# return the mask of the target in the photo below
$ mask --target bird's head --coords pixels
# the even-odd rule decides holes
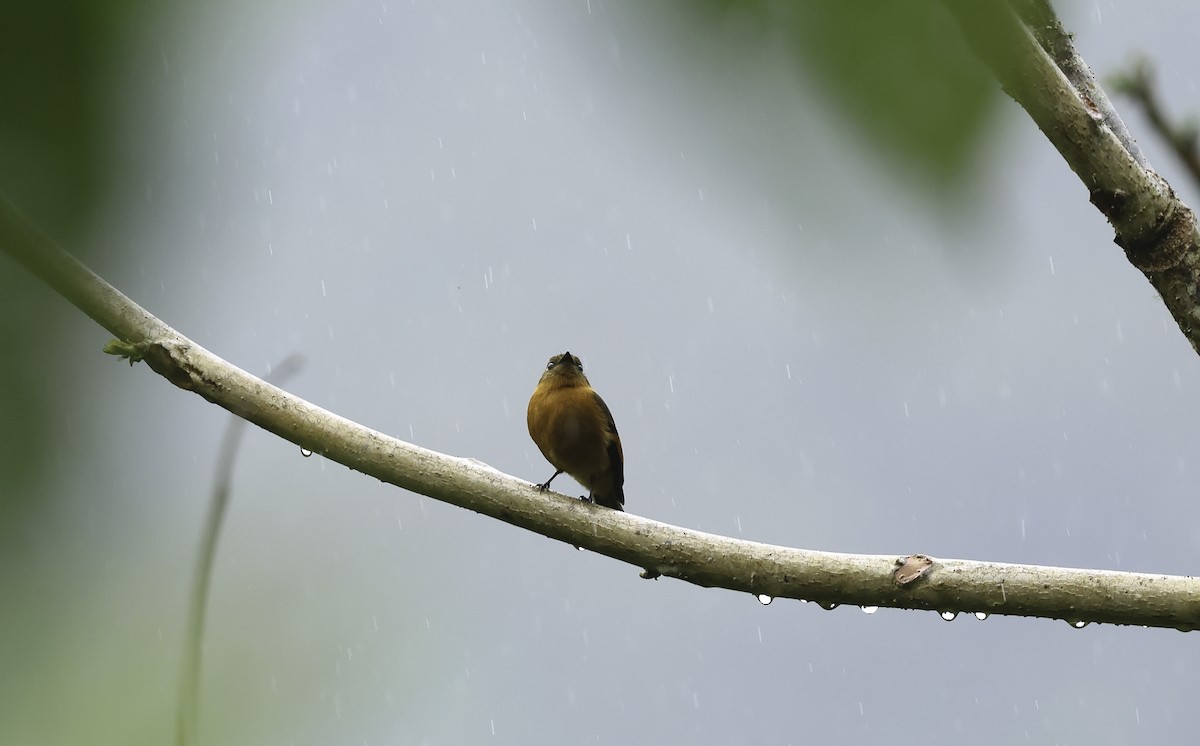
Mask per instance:
[[[573,355],[568,351],[561,354],[552,356],[546,365],[546,369],[541,378],[541,382],[559,386],[588,385],[588,382],[583,372],[583,367],[579,357]]]

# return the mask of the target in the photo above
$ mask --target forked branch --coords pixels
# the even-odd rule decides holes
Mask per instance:
[[[970,47],[991,70],[1007,94],[1027,112],[1087,188],[1092,203],[1104,214],[1115,230],[1115,242],[1123,248],[1129,261],[1149,279],[1195,351],[1200,352],[1200,236],[1194,211],[1180,200],[1166,180],[1152,170],[1089,68],[1062,27],[1047,0],[1013,0],[1009,3],[980,3],[967,0],[941,0],[958,22]]]

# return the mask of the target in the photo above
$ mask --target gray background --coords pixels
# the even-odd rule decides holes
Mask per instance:
[[[624,441],[629,511],[689,528],[799,547],[1190,574],[1200,543],[1195,454],[1200,436],[1200,364],[1146,281],[1126,261],[1085,190],[1022,111],[1000,101],[956,200],[927,190],[864,143],[769,34],[749,58],[670,39],[700,32],[668,12],[609,2],[347,2],[174,6],[133,25],[111,91],[110,199],[79,247],[100,274],[202,346],[257,374],[297,350],[309,361],[289,390],[370,427],[539,482],[551,472],[525,432],[524,406],[548,355],[570,348],[611,407]],[[245,440],[214,576],[201,703],[201,740],[216,744],[903,743],[1182,743],[1196,734],[1197,637],[1174,632],[965,615],[948,624],[930,613],[821,608],[638,578],[636,569],[367,479],[254,429]],[[30,352],[56,395],[42,505],[12,532],[0,647],[0,743],[163,743],[171,732],[187,591],[225,413],[99,352],[108,335],[68,309],[62,336]],[[1065,17],[1085,57],[1102,76],[1142,49],[1154,55],[1166,98],[1180,111],[1195,100],[1196,9],[1187,3],[1076,4]],[[1192,191],[1127,102],[1117,102],[1153,161],[1185,195]]]

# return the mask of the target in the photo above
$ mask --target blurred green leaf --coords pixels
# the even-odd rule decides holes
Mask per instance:
[[[85,257],[87,242],[79,239],[93,215],[103,183],[103,145],[109,138],[104,128],[109,72],[119,68],[121,50],[115,42],[123,25],[139,16],[133,12],[141,0],[114,0],[107,2],[8,0],[0,27],[0,170],[0,191],[45,231]],[[34,498],[33,481],[42,471],[49,422],[56,421],[55,397],[42,366],[50,364],[39,352],[59,336],[57,320],[67,318],[65,303],[6,259],[0,270],[0,346],[16,352],[0,372],[0,522],[9,522]]]
[[[922,180],[938,197],[956,191],[958,185],[969,176],[970,156],[979,143],[987,119],[1000,96],[998,85],[967,48],[954,21],[938,3],[927,0],[892,2],[884,0],[843,0],[839,2],[771,2],[767,0],[713,0],[707,4],[707,12],[723,16],[734,13],[756,19],[761,33],[782,32],[789,41],[799,71],[816,82],[828,101],[860,132],[863,142]]]

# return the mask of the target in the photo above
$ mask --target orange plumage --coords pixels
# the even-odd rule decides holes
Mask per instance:
[[[620,439],[610,411],[599,395],[593,390],[584,374],[580,360],[569,352],[551,357],[528,404],[527,423],[530,436],[556,471],[545,483],[537,485],[545,491],[556,476],[565,472],[589,491],[588,501],[617,510],[623,510],[623,454]]]

